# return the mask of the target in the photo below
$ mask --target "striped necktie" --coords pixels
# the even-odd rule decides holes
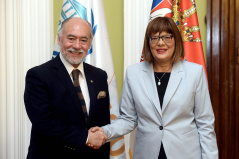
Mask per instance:
[[[81,90],[79,80],[79,76],[80,70],[76,69],[75,68],[72,72],[74,84],[74,86],[78,95],[79,99],[81,103],[82,109],[85,116],[85,120],[87,123],[88,117],[87,110],[83,94]]]

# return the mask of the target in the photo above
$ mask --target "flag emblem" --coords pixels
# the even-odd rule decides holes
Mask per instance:
[[[62,7],[61,15],[62,19],[59,20],[59,24],[60,26],[61,22],[68,18],[76,16],[80,17],[86,20],[87,20],[87,10],[85,6],[81,3],[75,0],[66,0]]]
[[[85,0],[65,0],[63,3],[62,8],[61,15],[59,20],[58,29],[59,30],[63,21],[69,18],[74,17],[79,17],[88,21],[87,11],[86,4]],[[91,23],[93,32],[93,36],[94,36],[97,30],[97,25],[95,25],[94,20],[94,15],[92,9],[91,10]],[[58,44],[57,45],[57,40],[56,40],[52,58],[56,57],[59,53],[60,52],[60,48]],[[93,52],[92,45],[87,55],[91,54]]]
[[[196,14],[196,9],[195,2],[187,3],[176,3],[176,1],[174,1],[174,4],[172,8],[174,14],[172,17],[177,25],[180,31],[181,31],[181,35],[184,42],[201,42],[201,41],[198,22],[195,22],[195,21],[191,19],[196,17],[194,17]],[[183,12],[180,11],[182,10]]]

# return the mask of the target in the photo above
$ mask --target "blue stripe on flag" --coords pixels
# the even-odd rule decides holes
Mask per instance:
[[[52,59],[54,59],[60,52],[57,51],[53,51]]]
[[[165,0],[153,0],[152,6],[151,10],[152,10],[157,6],[163,1]]]

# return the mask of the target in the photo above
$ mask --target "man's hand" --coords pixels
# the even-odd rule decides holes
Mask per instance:
[[[99,131],[103,133],[104,133],[104,132],[103,128],[99,127],[95,126],[97,127],[93,127],[89,129],[90,131],[94,133],[95,132]],[[107,140],[107,139],[106,138],[106,140]]]
[[[104,130],[102,128],[98,127],[94,127],[90,129],[89,129],[88,133],[89,133],[87,145],[88,146],[94,149],[98,149],[106,142],[107,138],[108,137],[104,134]]]

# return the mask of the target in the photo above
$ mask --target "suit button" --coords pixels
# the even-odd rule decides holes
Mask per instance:
[[[160,126],[159,129],[162,130],[163,130],[163,126]]]

